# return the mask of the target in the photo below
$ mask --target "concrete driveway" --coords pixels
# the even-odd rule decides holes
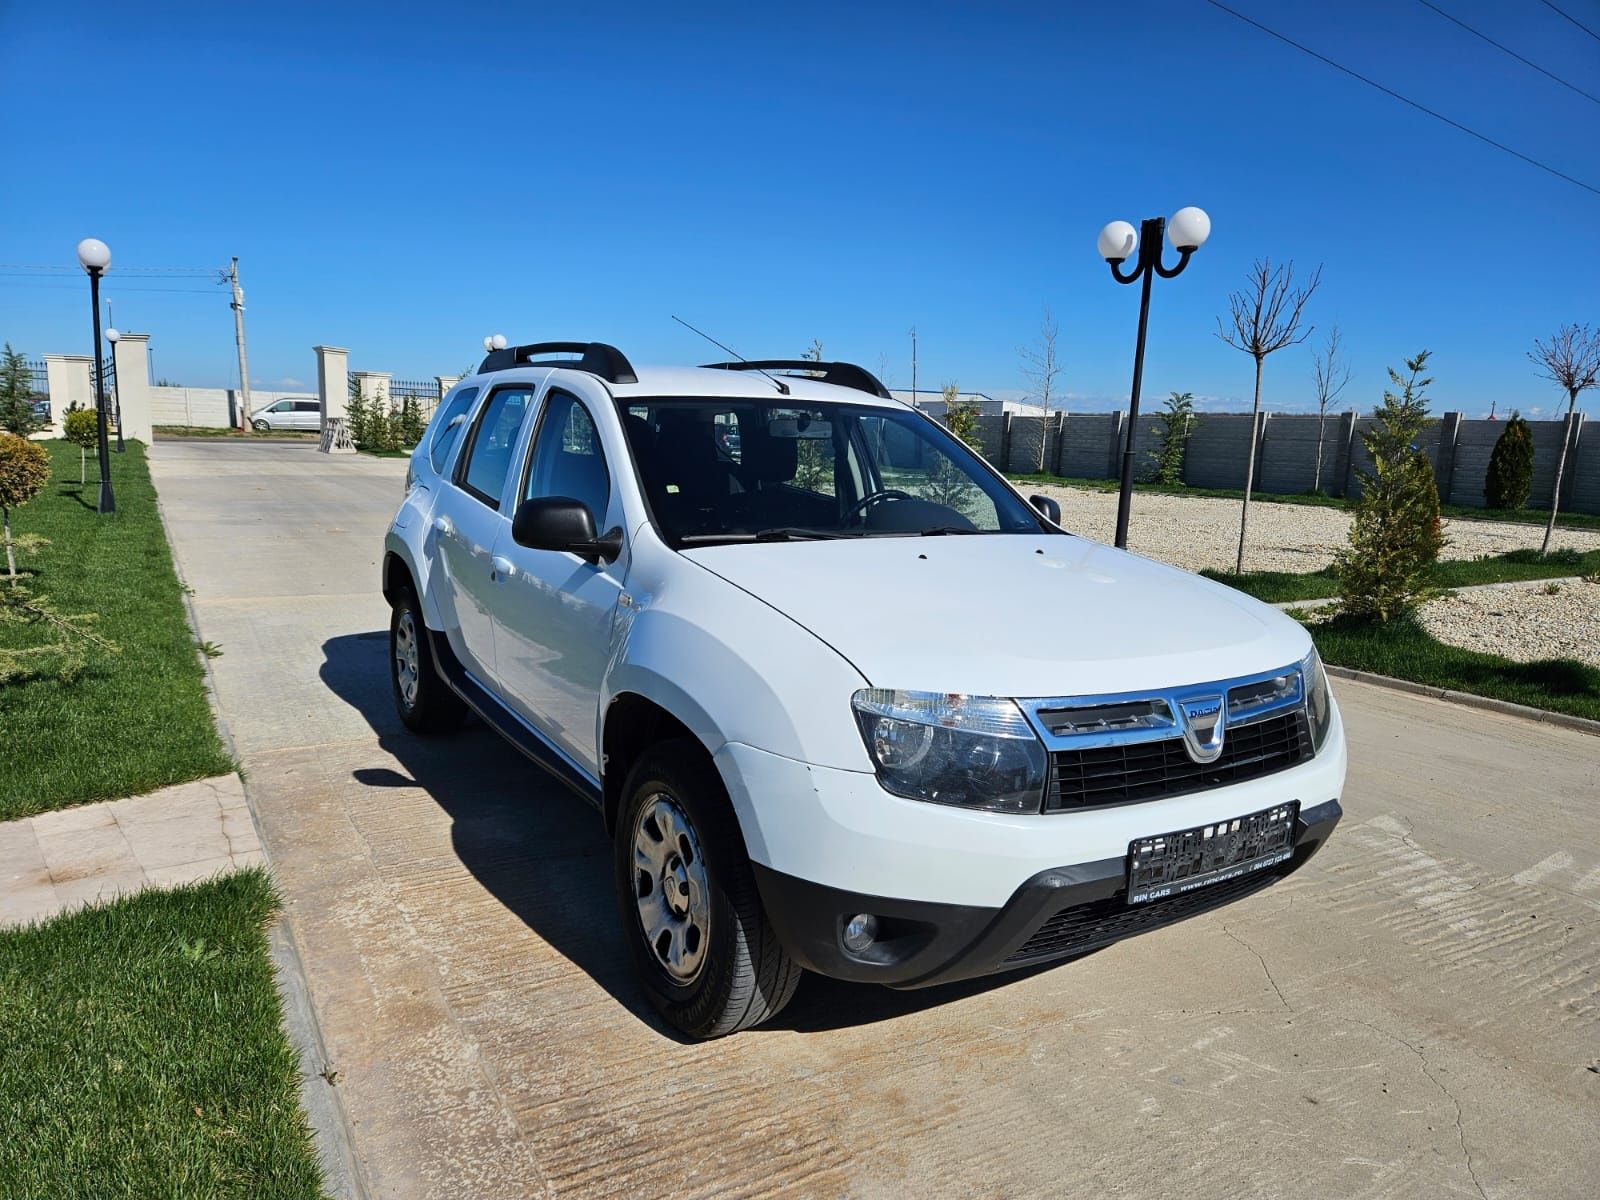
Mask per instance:
[[[219,643],[217,697],[240,753],[368,1180],[379,1197],[676,1196],[993,1196],[1592,1197],[1599,1189],[1600,739],[1354,684],[1338,684],[1353,749],[1344,823],[1327,849],[1294,879],[1240,904],[1051,970],[908,995],[809,978],[775,1026],[707,1045],[682,1045],[656,1022],[631,982],[611,897],[606,846],[597,818],[479,726],[431,743],[402,734],[385,682],[387,612],[377,590],[382,531],[400,495],[403,461],[323,456],[297,446],[158,443],[152,457],[163,506],[206,638]]]

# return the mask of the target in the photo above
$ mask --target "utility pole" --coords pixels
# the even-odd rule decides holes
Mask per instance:
[[[239,415],[239,428],[244,429],[249,427],[251,408],[249,377],[244,320],[244,297],[238,274],[238,256],[232,256],[230,269],[224,275],[224,279],[231,285],[232,299],[231,304],[234,314],[241,389],[241,409]]]
[[[919,407],[917,395],[917,328],[912,325],[910,332],[912,347],[912,407]]]

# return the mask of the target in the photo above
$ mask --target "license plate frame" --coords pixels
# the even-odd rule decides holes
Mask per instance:
[[[1251,813],[1178,831],[1134,839],[1129,845],[1126,873],[1126,895],[1128,905],[1148,903],[1197,890],[1279,865],[1293,856],[1300,802],[1288,801]]]

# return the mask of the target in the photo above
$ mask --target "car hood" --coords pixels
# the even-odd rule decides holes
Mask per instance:
[[[966,535],[727,545],[694,548],[685,556],[783,613],[845,656],[875,687],[1021,697],[1099,694],[1206,682],[1289,665],[1309,651],[1311,639],[1297,622],[1236,590],[1135,555],[1071,535]]]

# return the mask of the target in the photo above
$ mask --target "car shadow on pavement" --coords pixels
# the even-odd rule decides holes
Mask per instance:
[[[387,631],[336,637],[323,643],[322,681],[362,715],[401,770],[385,767],[357,769],[352,776],[363,785],[376,788],[422,787],[452,819],[452,845],[463,865],[494,897],[540,937],[612,995],[623,1008],[665,1036],[684,1040],[657,1016],[637,986],[620,931],[611,871],[610,843],[594,810],[543,772],[475,718],[457,733],[434,738],[407,732],[395,712],[388,675]],[[963,999],[1036,972],[1031,970],[910,992],[807,975],[790,1005],[764,1028],[811,1032],[875,1023]]]

